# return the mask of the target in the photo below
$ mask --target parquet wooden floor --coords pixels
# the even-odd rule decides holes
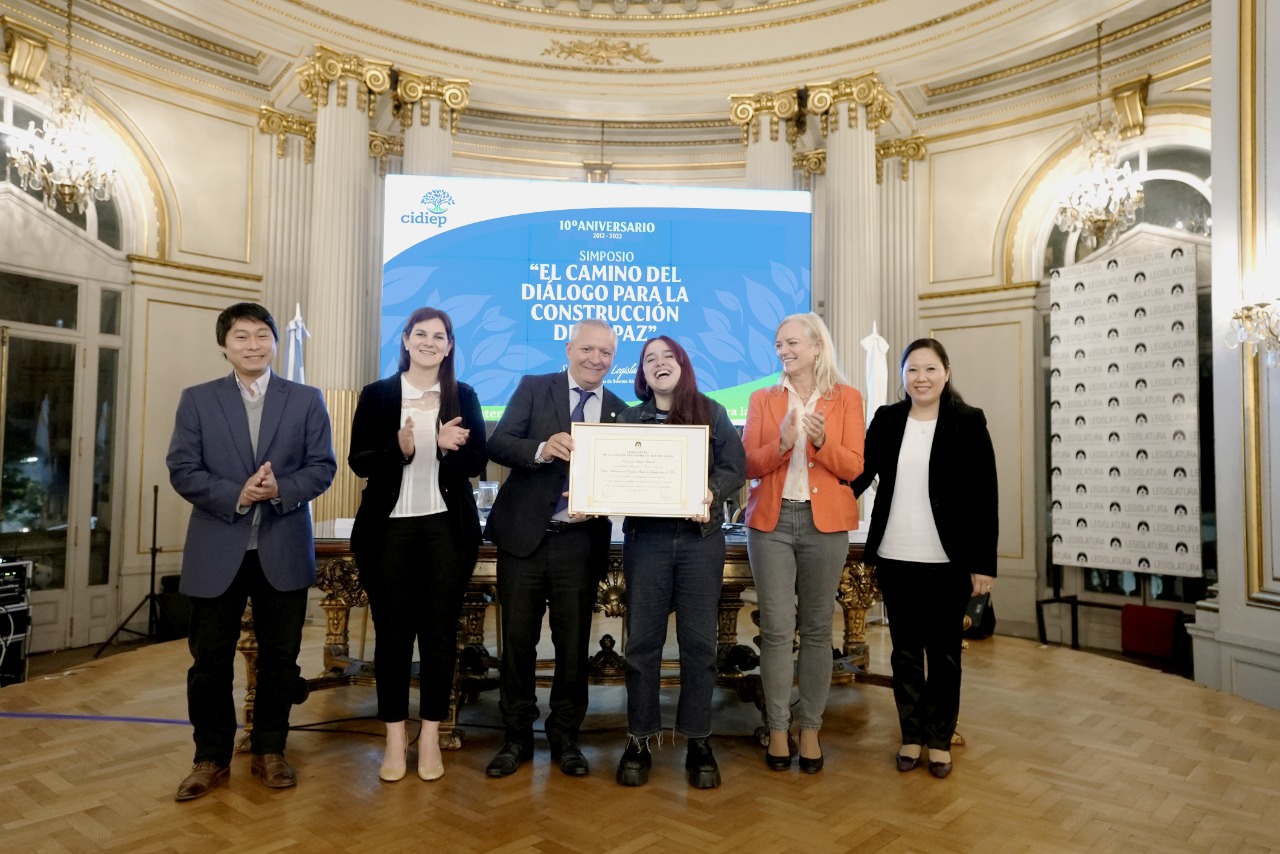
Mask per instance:
[[[249,775],[247,755],[235,758],[230,782],[202,800],[178,805],[171,796],[190,765],[191,744],[184,699],[185,643],[155,645],[0,691],[0,852],[396,852],[813,852],[1263,852],[1280,850],[1280,713],[1131,663],[1006,637],[972,643],[966,662],[961,729],[969,744],[954,751],[956,770],[948,780],[895,771],[896,721],[889,689],[864,685],[834,687],[822,734],[827,768],[816,776],[769,771],[751,735],[759,716],[726,692],[717,695],[715,747],[725,782],[719,790],[691,791],[683,778],[684,745],[665,738],[648,787],[623,790],[612,778],[625,736],[624,689],[594,687],[583,743],[593,773],[569,779],[550,766],[542,740],[535,761],[507,779],[490,780],[482,771],[502,739],[495,693],[464,709],[465,748],[445,755],[447,775],[430,785],[411,775],[395,785],[376,779],[381,752],[380,724],[348,719],[374,715],[373,688],[356,687],[319,692],[294,712],[289,754],[301,777],[296,790],[268,791]],[[322,628],[307,627],[303,673],[318,673]],[[884,630],[872,628],[877,671],[885,668]],[[665,691],[671,718],[677,689]]]

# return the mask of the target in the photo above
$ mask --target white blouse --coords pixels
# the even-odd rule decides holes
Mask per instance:
[[[402,427],[410,417],[414,421],[413,432],[416,451],[412,461],[404,467],[398,500],[391,513],[392,518],[423,516],[445,512],[446,506],[439,488],[439,463],[436,452],[440,401],[440,387],[438,383],[424,391],[413,387],[401,374],[402,404],[400,423]]]
[[[929,498],[929,464],[937,420],[921,421],[908,418],[899,453],[897,471],[888,520],[878,551],[879,555],[894,560],[921,563],[945,563],[949,561],[938,534]]]

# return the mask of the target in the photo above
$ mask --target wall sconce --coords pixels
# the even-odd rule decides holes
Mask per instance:
[[[1273,311],[1268,302],[1262,302],[1244,306],[1234,311],[1224,343],[1231,350],[1237,349],[1243,344],[1252,345],[1266,353],[1266,363],[1269,368],[1280,362],[1280,315]]]

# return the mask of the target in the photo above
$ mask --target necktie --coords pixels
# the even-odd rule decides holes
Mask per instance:
[[[579,394],[577,403],[571,413],[571,422],[582,423],[585,419],[585,408],[587,401],[594,397],[594,392],[576,388],[572,388]],[[567,496],[562,494],[557,503],[556,514],[560,514],[567,509],[568,501]],[[568,476],[567,472],[560,492],[565,493],[568,488]]]

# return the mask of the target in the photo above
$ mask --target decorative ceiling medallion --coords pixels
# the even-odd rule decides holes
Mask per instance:
[[[661,60],[651,56],[645,44],[633,44],[629,41],[599,37],[593,40],[580,39],[563,42],[553,39],[550,46],[541,53],[545,56],[554,56],[560,59],[578,61],[591,66],[600,66],[611,67],[623,63],[661,64]]]

